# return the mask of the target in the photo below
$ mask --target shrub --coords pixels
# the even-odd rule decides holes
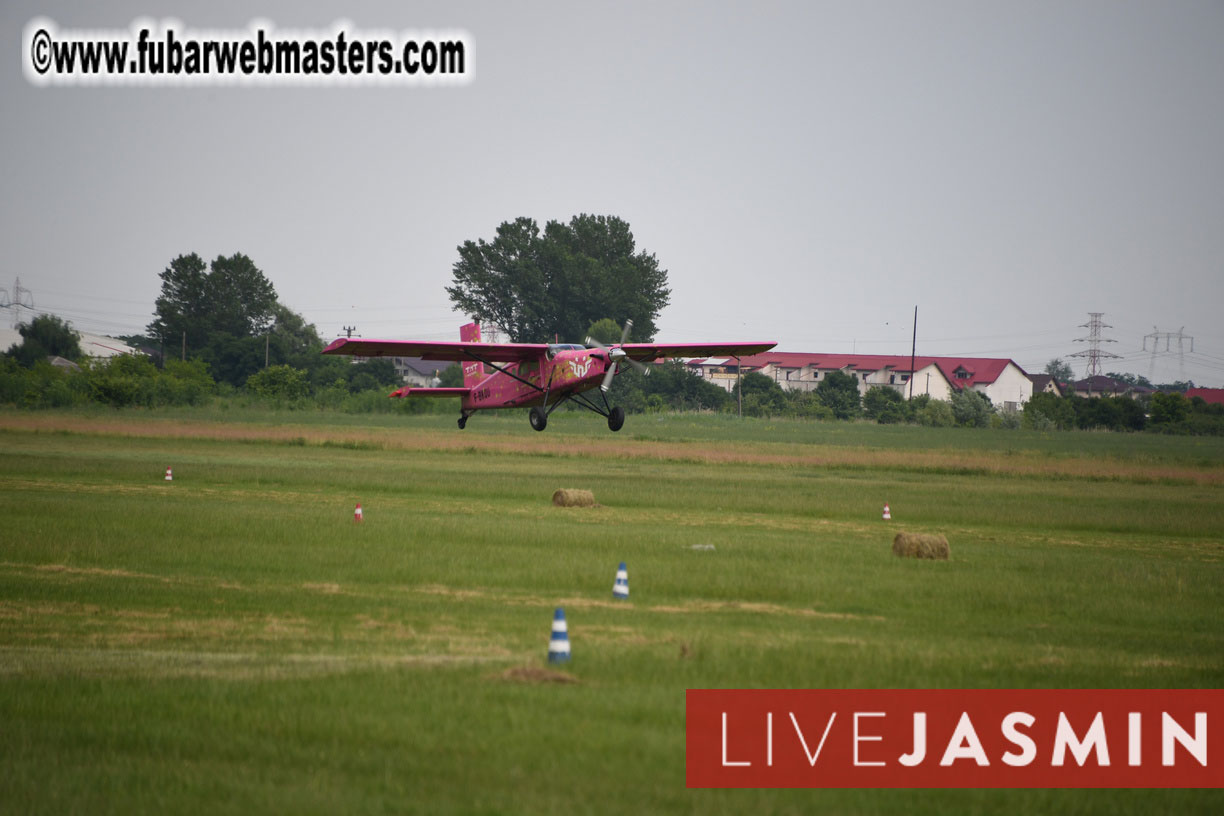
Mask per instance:
[[[275,365],[266,368],[248,377],[245,385],[249,390],[263,398],[284,401],[297,399],[307,396],[310,390],[306,372],[287,365]]]
[[[1076,410],[1074,403],[1076,397],[1061,397],[1048,393],[1039,393],[1033,395],[1023,408],[1026,422],[1029,426],[1041,430],[1057,428],[1066,430],[1075,426]]]
[[[1177,423],[1185,419],[1190,412],[1191,404],[1182,394],[1158,392],[1152,395],[1151,404],[1151,422],[1156,425]]]
[[[930,427],[951,427],[957,424],[951,406],[948,402],[939,400],[931,400],[930,402],[916,411],[916,418],[919,424]]]
[[[1011,430],[1019,429],[1022,425],[1022,416],[1021,412],[1015,409],[1011,409],[996,412],[991,418],[991,427],[995,428]]]
[[[957,425],[965,427],[977,427],[981,428],[990,426],[990,418],[993,412],[993,407],[988,398],[980,392],[967,388],[954,393],[951,400],[951,409]]]
[[[886,386],[875,386],[867,391],[862,400],[862,406],[864,415],[882,424],[897,423],[905,421],[907,417],[906,407],[904,399],[896,389]]]
[[[150,407],[155,404],[157,370],[148,359],[141,356],[120,355],[104,360],[93,360],[86,365],[90,389],[94,400],[116,408],[136,405]]]
[[[833,411],[818,398],[814,392],[796,391],[788,393],[789,411],[797,418],[827,421],[835,419]]]

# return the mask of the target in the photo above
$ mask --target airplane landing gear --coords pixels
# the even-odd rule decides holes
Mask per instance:
[[[532,428],[538,432],[544,430],[547,424],[547,413],[538,406],[530,409],[529,416],[529,421]]]
[[[619,405],[612,408],[608,415],[608,426],[611,431],[615,432],[620,430],[623,426],[625,419],[625,412]]]
[[[458,428],[462,430],[465,428],[468,417],[466,416],[462,416],[457,420]]]

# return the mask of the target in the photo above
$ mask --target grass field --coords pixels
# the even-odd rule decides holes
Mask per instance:
[[[1224,812],[1220,791],[1055,791],[687,790],[683,781],[685,688],[825,688],[1220,687],[1224,670],[1224,440],[1137,435],[954,430],[731,419],[713,416],[633,416],[616,436],[594,416],[558,413],[540,435],[518,414],[477,417],[460,433],[451,417],[349,417],[300,412],[7,413],[0,419],[0,812],[925,813]],[[898,530],[945,533],[953,551],[949,562],[902,561],[890,553],[891,536]],[[551,674],[545,657],[553,609],[566,610],[574,658]],[[558,486],[590,489],[601,507],[557,509],[548,500]],[[618,562],[628,562],[632,601],[613,602],[610,589]]]

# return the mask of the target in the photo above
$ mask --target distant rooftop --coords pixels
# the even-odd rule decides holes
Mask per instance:
[[[79,345],[83,354],[90,357],[101,358],[108,358],[125,354],[138,354],[138,350],[115,338],[83,332],[78,332],[80,336]],[[17,329],[5,328],[0,328],[0,352],[6,352],[14,345],[19,345],[24,341]]]

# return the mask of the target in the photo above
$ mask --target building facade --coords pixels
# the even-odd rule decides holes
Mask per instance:
[[[743,358],[712,358],[693,360],[687,363],[699,376],[730,391],[734,389],[738,372],[756,372],[775,380],[783,389],[812,391],[833,371],[849,374],[858,380],[860,395],[877,386],[892,387],[904,396],[929,395],[932,399],[949,400],[956,391],[971,389],[985,394],[995,406],[1006,409],[1017,409],[1031,398],[1033,391],[1032,379],[1011,359],[979,358],[918,357],[912,359],[908,356],[890,355],[820,354],[787,352],[768,352]]]

